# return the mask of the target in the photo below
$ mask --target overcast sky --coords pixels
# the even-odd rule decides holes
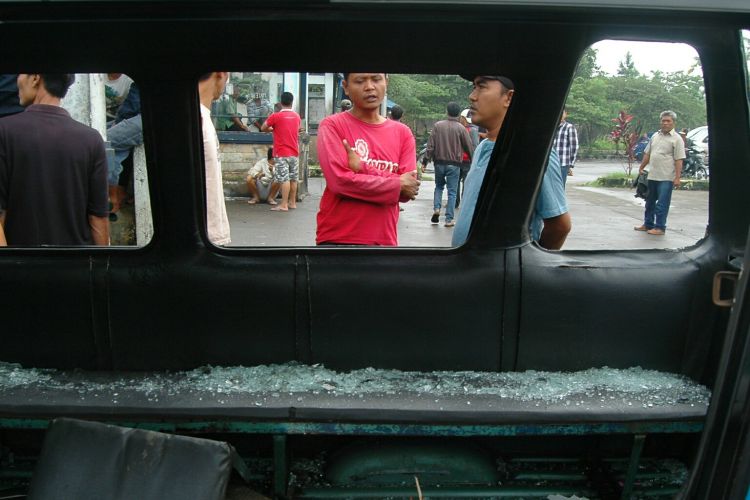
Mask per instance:
[[[689,45],[680,43],[659,43],[606,40],[594,44],[593,48],[597,49],[597,63],[604,72],[611,74],[616,74],[619,63],[625,58],[626,53],[630,51],[637,69],[640,73],[649,74],[653,71],[658,70],[665,72],[688,71],[698,55],[694,48]]]

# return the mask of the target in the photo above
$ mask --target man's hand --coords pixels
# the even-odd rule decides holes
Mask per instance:
[[[7,241],[4,230],[4,227],[6,214],[5,210],[0,210],[0,246],[4,247],[8,246]]]
[[[543,220],[543,228],[539,240],[539,245],[548,250],[560,250],[564,243],[572,227],[570,214],[567,212],[558,216],[549,218]]]
[[[88,215],[88,220],[91,231],[92,238],[95,245],[102,246],[109,246],[110,242],[109,233],[109,217],[100,217],[92,215]]]
[[[673,182],[673,188],[678,190],[681,185],[681,180],[679,176],[677,176]]]
[[[232,117],[232,122],[237,126],[244,131],[249,131],[249,128],[243,123],[239,117]]]
[[[354,172],[361,172],[361,161],[359,157],[354,150],[353,151],[346,139],[344,139],[343,144],[347,152],[348,161],[348,165],[350,169]]]
[[[420,182],[416,176],[416,171],[411,171],[405,173],[400,176],[400,182],[401,188],[400,195],[411,200],[414,200],[418,194]]]
[[[639,166],[639,175],[643,173],[647,165],[649,164],[650,160],[650,154],[648,153],[644,153],[641,163]]]

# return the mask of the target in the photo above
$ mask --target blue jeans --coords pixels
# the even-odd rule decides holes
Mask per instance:
[[[131,118],[122,121],[114,125],[107,130],[107,138],[115,152],[114,161],[109,163],[108,168],[109,175],[108,180],[109,184],[115,186],[119,184],[119,177],[123,170],[122,163],[130,154],[133,147],[143,144],[143,131],[141,115],[139,114]]]
[[[441,207],[443,189],[447,184],[448,196],[448,201],[446,211],[445,221],[450,223],[454,218],[454,212],[457,189],[460,175],[460,166],[456,164],[434,163],[435,173],[435,182],[436,182],[434,194],[434,210],[439,211]]]
[[[674,185],[672,181],[658,181],[648,180],[648,194],[646,199],[644,225],[649,229],[655,228],[663,230],[666,230],[667,217],[670,206],[672,193]]]

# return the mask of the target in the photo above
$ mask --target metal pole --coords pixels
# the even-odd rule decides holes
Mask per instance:
[[[288,464],[289,464],[287,452],[287,436],[283,434],[273,435],[274,477],[274,494],[278,497],[285,497],[287,492],[288,472]]]
[[[642,434],[634,435],[634,441],[632,449],[627,473],[623,487],[622,495],[621,496],[622,500],[629,500],[631,497],[641,455],[645,442],[646,435]]]

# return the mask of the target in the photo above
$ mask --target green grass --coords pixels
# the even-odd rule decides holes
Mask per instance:
[[[604,176],[600,177],[593,181],[585,184],[585,186],[615,188],[625,188],[632,189],[633,180],[637,177],[633,175],[629,177],[623,172],[615,172]],[[680,190],[705,191],[709,189],[709,180],[685,179],[684,177],[681,182]]]
[[[623,172],[614,172],[602,177],[600,177],[593,181],[585,184],[588,186],[601,187],[630,188],[631,188],[635,177],[631,176],[629,177]]]

